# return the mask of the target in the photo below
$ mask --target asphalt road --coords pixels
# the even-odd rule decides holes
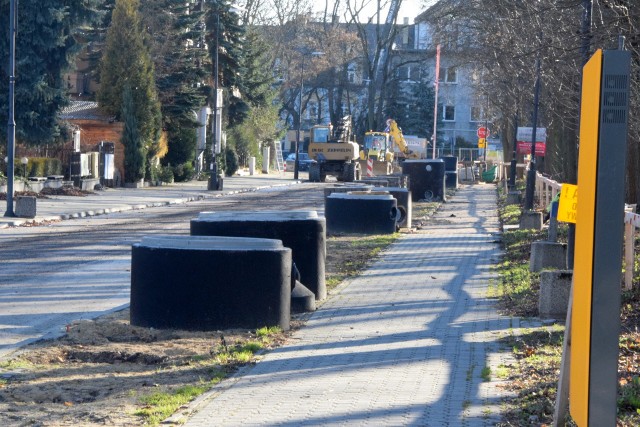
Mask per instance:
[[[112,311],[126,307],[129,303],[131,246],[148,234],[189,234],[189,220],[204,211],[239,210],[281,210],[312,209],[323,215],[324,203],[322,188],[327,184],[304,184],[290,187],[282,187],[181,204],[64,221],[38,226],[0,229],[0,354],[0,358],[5,357],[28,343],[44,338],[53,338],[64,332],[67,324],[78,319],[92,319]]]

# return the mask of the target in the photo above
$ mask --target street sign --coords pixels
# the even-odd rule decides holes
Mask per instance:
[[[488,131],[487,133],[487,128],[483,127],[481,127],[477,129],[477,134],[478,138],[484,139],[487,137]]]
[[[517,127],[517,133],[516,137],[517,141],[527,142],[531,143],[532,139],[533,129],[532,127]],[[536,143],[541,142],[546,142],[547,136],[547,128],[536,128]]]
[[[578,185],[563,183],[559,200],[557,219],[561,222],[576,223],[577,210]]]
[[[486,139],[484,138],[479,138],[478,141],[478,148],[485,148],[486,146]]]

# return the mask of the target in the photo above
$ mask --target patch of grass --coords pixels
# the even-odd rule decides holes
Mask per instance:
[[[399,238],[399,233],[379,235],[358,235],[355,239],[350,236],[346,238],[343,236],[336,236],[330,237],[327,241],[327,254],[340,253],[340,258],[336,260],[336,264],[332,270],[326,272],[325,281],[328,289],[333,288],[343,281],[349,278],[354,277],[367,267],[381,252]]]
[[[280,327],[276,326],[266,327],[266,326],[256,330],[256,336],[260,338],[272,336],[277,334],[282,333],[282,329]]]
[[[512,348],[518,363],[509,369],[505,374],[511,385],[511,389],[517,393],[517,397],[508,401],[503,415],[510,425],[530,425],[533,416],[536,420],[536,424],[544,425],[552,422],[554,410],[559,367],[562,353],[563,327],[555,325],[551,327],[531,328],[521,335],[503,337],[502,342]]]
[[[515,225],[519,223],[520,218],[522,211],[521,207],[518,205],[511,204],[513,205],[506,205],[500,209],[499,213],[501,220],[504,225]]]
[[[497,378],[504,379],[508,378],[510,368],[506,366],[501,364],[496,369],[494,373]]]
[[[482,369],[481,373],[481,377],[483,380],[483,381],[487,382],[491,380],[491,368],[487,366],[486,366]]]
[[[223,346],[219,346],[214,358],[215,361],[223,365],[240,364],[244,364],[250,362],[253,358],[254,354],[264,347],[263,343],[255,341],[249,341],[244,344],[228,348]]]
[[[16,370],[31,370],[37,368],[37,366],[30,362],[21,358],[17,358],[11,360],[0,362],[0,369],[9,371]]]
[[[412,206],[412,217],[417,220],[426,218],[434,214],[440,205],[440,202],[415,202]]]
[[[144,406],[133,413],[135,415],[142,417],[146,425],[157,426],[165,419],[171,415],[181,406],[189,402],[206,391],[213,385],[219,381],[219,379],[215,379],[206,383],[195,385],[189,385],[178,388],[174,391],[158,392],[139,398],[139,404]]]

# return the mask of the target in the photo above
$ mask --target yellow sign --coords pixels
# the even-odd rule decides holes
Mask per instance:
[[[570,184],[563,183],[559,200],[557,219],[561,222],[576,223],[577,206],[578,198],[578,186]]]
[[[574,296],[572,308],[571,331],[570,390],[571,405],[570,412],[576,424],[582,427],[588,426],[590,379],[591,333],[591,324],[594,239],[596,176],[593,171],[597,169],[600,102],[600,90],[602,75],[602,50],[597,50],[584,67],[583,72],[580,129],[580,150],[578,175],[582,196],[577,207],[580,213],[580,226],[576,227],[574,275]]]
[[[486,146],[486,139],[484,138],[479,138],[478,141],[478,148],[485,148]]]

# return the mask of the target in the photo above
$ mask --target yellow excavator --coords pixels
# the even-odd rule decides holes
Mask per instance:
[[[403,135],[401,130],[393,119],[387,119],[387,127],[388,131],[393,143],[397,145],[400,151],[398,155],[399,160],[412,159],[419,159],[423,158],[422,154],[409,149],[408,145]]]
[[[359,152],[359,146],[352,138],[352,125],[351,116],[347,115],[340,120],[335,128],[331,125],[314,125],[310,131],[310,141],[308,149],[309,157],[315,161],[309,165],[309,181],[314,182],[324,182],[328,174],[336,177],[338,181],[351,182],[361,179],[361,168],[358,162]]]
[[[393,171],[394,154],[391,148],[389,132],[380,132],[370,131],[365,133],[363,143],[360,152],[360,164],[362,169],[366,170],[368,160],[372,160],[373,166],[373,173],[377,175],[382,174],[390,175]]]

